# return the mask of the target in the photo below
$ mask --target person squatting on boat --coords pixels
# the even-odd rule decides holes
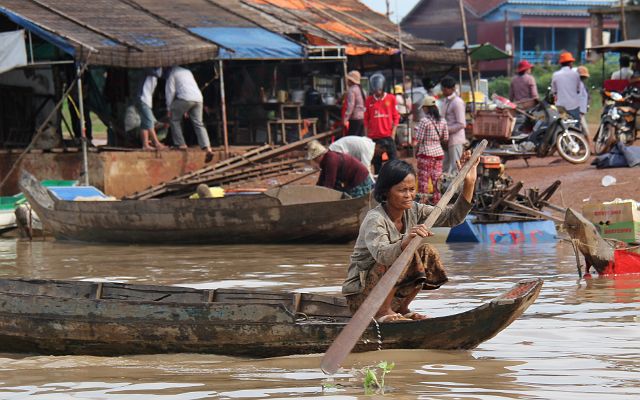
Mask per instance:
[[[374,191],[374,197],[380,204],[368,212],[361,225],[348,268],[347,277],[342,286],[342,292],[345,296],[351,312],[355,313],[371,291],[410,242],[416,236],[425,237],[433,235],[425,226],[424,222],[435,207],[429,205],[419,204],[414,201],[416,188],[416,173],[414,167],[402,160],[391,160],[382,167]],[[421,290],[437,289],[448,280],[438,253],[435,248],[428,244],[423,244],[416,251],[408,267],[389,294],[375,316],[377,322],[387,322],[405,320],[419,320],[429,318],[424,315],[410,310],[409,305]],[[477,162],[464,179],[464,188],[454,204],[444,208],[433,226],[450,226],[459,225],[470,211],[477,174]]]
[[[373,187],[373,181],[367,168],[356,158],[348,154],[330,150],[316,140],[312,140],[308,145],[306,158],[315,166],[321,170],[317,185],[323,186],[343,192],[354,198],[365,196],[370,193]]]

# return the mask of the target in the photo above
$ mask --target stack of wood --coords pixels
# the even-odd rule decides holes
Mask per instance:
[[[296,150],[302,150],[308,142],[324,138],[333,135],[336,131],[328,131],[287,145],[275,147],[270,145],[266,145],[252,149],[240,155],[222,161],[210,166],[189,173],[123,198],[129,200],[140,200],[164,197],[186,197],[195,192],[198,185],[202,184],[219,186],[238,183],[253,179],[265,179],[283,175],[305,166],[304,157],[290,157],[289,153]]]
[[[523,182],[518,182],[503,190],[493,192],[490,202],[478,202],[474,211],[480,221],[486,222],[523,220],[532,218],[539,219],[550,219],[557,223],[563,223],[564,218],[552,214],[543,210],[545,207],[551,210],[564,213],[566,209],[549,203],[550,198],[555,192],[562,182],[556,181],[544,190],[540,191],[536,188],[527,189],[522,194]]]

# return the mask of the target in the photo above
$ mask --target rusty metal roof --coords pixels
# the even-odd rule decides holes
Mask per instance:
[[[216,57],[221,44],[196,34],[194,28],[211,27],[260,28],[293,38],[308,45],[345,46],[347,55],[380,54],[397,54],[399,50],[398,27],[383,15],[373,11],[357,0],[175,0],[169,1],[147,0],[91,0],[89,7],[87,0],[0,0],[0,13],[55,44],[78,59],[94,64],[127,67],[165,66],[205,61]],[[460,63],[459,52],[440,47],[441,42],[416,38],[403,31],[402,40],[406,55],[437,63]]]

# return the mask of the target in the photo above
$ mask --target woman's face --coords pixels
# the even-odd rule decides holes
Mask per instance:
[[[409,174],[399,183],[391,187],[387,195],[387,205],[392,208],[405,210],[411,208],[415,197],[416,187],[416,179],[413,174]]]

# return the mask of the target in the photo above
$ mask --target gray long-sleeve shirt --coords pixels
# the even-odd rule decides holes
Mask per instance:
[[[399,232],[381,204],[369,211],[361,225],[348,268],[347,277],[342,287],[342,294],[347,295],[361,293],[368,273],[376,263],[389,266],[399,257],[402,252],[401,244],[405,236],[413,226],[423,223],[434,209],[433,206],[415,203],[413,207],[405,211],[403,216],[404,226],[404,232]],[[445,207],[433,226],[440,227],[450,227],[460,224],[464,219],[471,209],[471,205],[461,194],[453,205]]]

